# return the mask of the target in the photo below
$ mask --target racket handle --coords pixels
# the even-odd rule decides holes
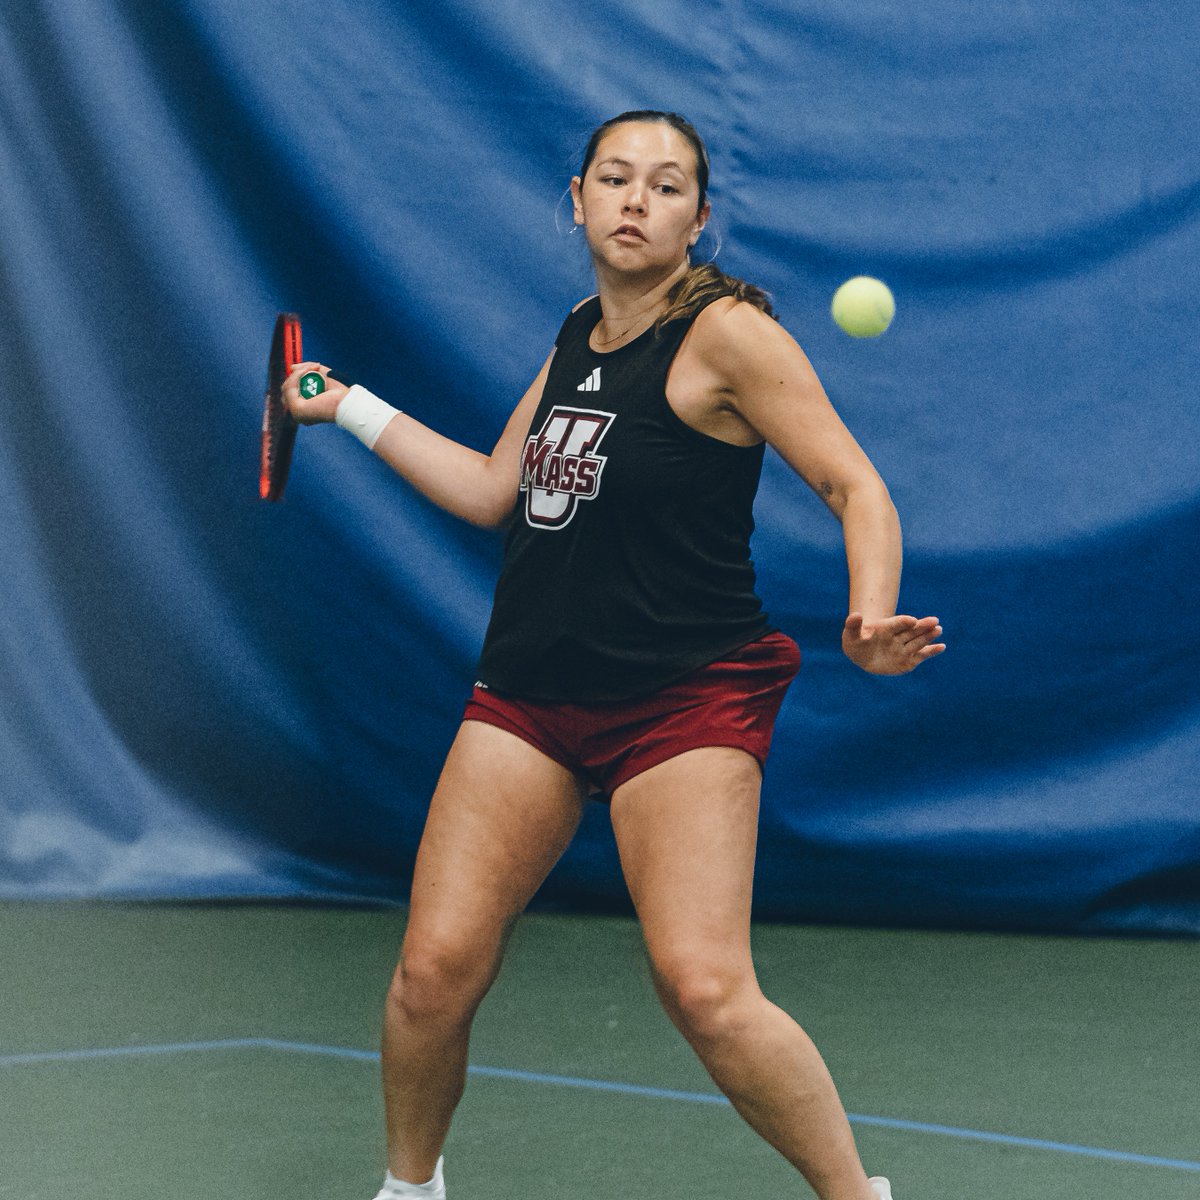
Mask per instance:
[[[318,372],[308,372],[301,376],[298,384],[300,395],[310,399],[323,393],[326,389],[326,379]],[[331,372],[327,372],[328,380],[349,387],[343,380]]]
[[[322,394],[326,389],[324,377],[318,372],[306,372],[300,379],[298,384],[300,395],[310,399]]]

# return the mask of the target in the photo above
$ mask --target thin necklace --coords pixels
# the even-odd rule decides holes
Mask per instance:
[[[601,346],[609,345],[627,335],[636,325],[638,319],[659,306],[662,302],[661,298],[644,309],[637,313],[633,314],[632,323],[624,330],[612,338],[606,340],[597,338],[597,342]],[[604,318],[605,323],[607,328],[607,319]]]

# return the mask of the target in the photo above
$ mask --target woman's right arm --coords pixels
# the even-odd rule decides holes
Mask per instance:
[[[480,526],[493,529],[504,524],[515,506],[519,491],[520,460],[526,436],[543,391],[551,359],[551,354],[511,415],[502,434],[489,456],[445,437],[401,411],[387,422],[372,449],[421,494],[452,514]],[[299,396],[298,381],[305,372],[320,369],[316,363],[300,363],[293,370],[284,386],[284,400],[297,421],[305,425],[333,421],[347,387],[327,378],[327,391],[313,398]]]

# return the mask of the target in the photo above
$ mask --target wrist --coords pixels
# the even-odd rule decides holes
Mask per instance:
[[[360,385],[352,385],[338,404],[335,415],[336,423],[359,439],[369,449],[373,449],[383,430],[400,411],[387,403]]]

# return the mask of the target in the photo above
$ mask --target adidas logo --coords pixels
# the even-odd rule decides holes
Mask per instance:
[[[601,371],[601,367],[596,367],[591,373],[586,380],[577,386],[578,391],[592,392],[600,390],[601,384],[600,375]]]

